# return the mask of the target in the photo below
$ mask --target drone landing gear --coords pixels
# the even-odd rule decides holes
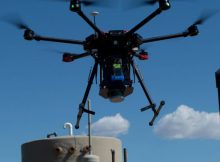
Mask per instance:
[[[161,101],[159,106],[157,110],[156,107],[156,105],[155,104],[151,105],[145,107],[140,109],[141,112],[145,111],[149,109],[153,109],[152,110],[154,113],[154,115],[152,119],[149,123],[150,126],[153,126],[154,122],[158,115],[159,115],[160,111],[165,104],[165,101]]]
[[[89,93],[90,90],[93,82],[93,80],[97,72],[98,64],[98,63],[96,60],[94,67],[93,65],[93,69],[90,77],[88,83],[83,99],[80,105],[79,104],[79,109],[77,117],[77,119],[75,127],[77,129],[79,128],[80,120],[82,116],[83,113],[85,112],[90,114],[95,115],[95,112],[88,110],[85,108],[85,104],[87,100]]]
[[[81,103],[79,106],[79,111],[77,117],[77,121],[75,127],[75,129],[78,129],[79,128],[80,120],[82,116],[83,113],[85,112],[92,115],[95,115],[95,112],[88,110],[85,108],[85,104]]]
[[[165,104],[165,101],[161,101],[159,106],[156,110],[156,104],[154,104],[150,96],[144,83],[140,73],[137,67],[134,62],[133,60],[131,63],[131,64],[133,68],[134,72],[137,77],[140,84],[144,92],[145,96],[146,96],[148,101],[149,101],[150,105],[149,105],[145,107],[140,109],[141,111],[142,112],[147,110],[150,109],[154,112],[154,115],[152,119],[149,123],[150,126],[153,126],[154,122],[158,115],[159,115],[160,111]]]

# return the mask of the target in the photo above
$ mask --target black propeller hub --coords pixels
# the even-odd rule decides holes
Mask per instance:
[[[30,30],[31,29],[26,29],[24,33],[24,39],[29,40],[33,40],[35,35],[34,31]]]
[[[188,28],[189,36],[195,36],[199,34],[199,31],[197,26],[195,25],[193,25]]]
[[[71,0],[70,5],[70,10],[73,12],[79,12],[81,9],[81,5],[79,0]]]
[[[162,10],[168,10],[171,6],[169,0],[159,0],[159,5]]]

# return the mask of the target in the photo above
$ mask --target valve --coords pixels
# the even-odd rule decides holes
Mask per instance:
[[[68,151],[70,154],[74,154],[76,150],[76,148],[72,146],[68,149]]]
[[[91,147],[89,146],[84,146],[80,151],[81,153],[85,155],[86,154],[90,151]]]
[[[57,155],[59,155],[63,153],[64,153],[64,151],[62,147],[59,146],[55,148],[55,151]]]

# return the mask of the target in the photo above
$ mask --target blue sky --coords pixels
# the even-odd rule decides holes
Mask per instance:
[[[129,161],[142,162],[146,161],[157,162],[167,161],[190,162],[219,162],[220,135],[219,130],[220,126],[217,118],[218,105],[214,74],[220,66],[219,43],[220,14],[216,14],[203,25],[199,26],[200,32],[199,36],[145,44],[143,47],[148,50],[151,58],[147,61],[137,61],[138,66],[141,71],[153,99],[157,104],[161,99],[165,100],[166,104],[155,124],[155,127],[149,127],[148,122],[152,116],[152,111],[141,113],[138,109],[148,104],[138,82],[134,84],[135,89],[133,94],[126,98],[124,102],[116,104],[111,103],[98,95],[98,86],[94,83],[89,97],[92,101],[92,108],[97,112],[93,118],[94,124],[94,130],[98,134],[105,130],[106,126],[112,119],[121,122],[120,127],[113,123],[107,126],[119,131],[115,134],[106,134],[117,136],[122,140],[123,144],[129,150]],[[0,119],[1,137],[0,141],[1,147],[0,161],[9,162],[21,162],[20,145],[28,141],[44,138],[47,133],[56,132],[60,135],[66,135],[67,131],[62,128],[65,121],[75,123],[78,106],[84,93],[90,69],[93,64],[92,58],[86,58],[69,64],[61,62],[62,56],[54,50],[80,53],[84,50],[79,46],[36,41],[28,42],[23,39],[23,32],[4,22],[0,22],[1,47],[0,62]],[[0,15],[1,19],[8,15],[18,15],[37,33],[41,35],[83,40],[94,31],[77,15],[69,11],[69,4],[56,2],[32,0],[22,0],[18,2],[14,0],[0,2],[1,6]],[[219,10],[220,2],[216,0],[209,2],[204,0],[196,1],[177,1],[172,3],[172,8],[162,14],[138,31],[144,38],[161,35],[182,32],[198,18],[204,10]],[[97,25],[104,31],[115,29],[130,29],[156,8],[147,6],[129,10],[121,10],[117,5],[113,8],[101,8],[91,7],[83,8],[89,18],[92,11],[97,10],[101,13],[97,18]],[[80,130],[74,130],[74,134],[81,134],[86,132],[86,116],[83,116]]]

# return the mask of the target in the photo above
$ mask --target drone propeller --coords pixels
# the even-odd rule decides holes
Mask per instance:
[[[135,0],[137,1],[132,1],[132,4],[129,4],[129,7],[135,8],[147,5],[150,6],[157,4],[155,3],[166,1],[164,0]],[[193,2],[191,0],[172,0],[173,1],[182,1]],[[172,1],[170,0],[166,0],[167,2]]]
[[[97,0],[96,1],[84,0],[79,1],[82,3],[80,4],[83,4],[85,6],[98,5],[99,4]]]
[[[79,0],[80,3],[85,6],[100,6],[105,5],[108,3],[106,1],[102,0]],[[69,2],[72,0],[46,0],[48,1],[63,2]]]
[[[19,29],[23,30],[28,29],[30,29],[27,24],[26,24],[22,22],[16,21],[18,22],[15,21],[10,23]]]
[[[86,0],[79,0],[80,3],[86,6],[95,5],[97,2],[96,1]],[[52,1],[63,2],[68,2],[72,0],[50,0]]]
[[[62,59],[63,62],[71,62],[77,59],[78,59],[92,55],[90,54],[92,53],[84,52],[86,53],[77,54],[73,53],[65,52],[58,50],[51,49],[47,49],[47,50],[52,52],[55,53],[63,54]]]
[[[134,2],[132,2],[132,7],[139,7],[147,5],[154,5],[161,0],[137,0]]]
[[[17,28],[17,29],[24,30],[30,30],[29,26],[25,23],[24,22],[20,16],[13,14],[9,14],[11,15],[7,15],[1,18],[3,22],[5,22]]]
[[[148,5],[149,6],[151,6],[155,4],[161,0],[138,0],[132,1],[130,0],[127,4],[122,7],[125,9],[131,9],[140,7]]]
[[[194,36],[198,35],[199,31],[197,25],[201,25],[210,18],[215,15],[215,14],[219,11],[215,10],[216,11],[213,10],[204,12],[203,13],[200,17],[201,18],[198,18],[190,27],[189,25],[188,31],[190,36]]]
[[[215,11],[213,10],[211,11],[207,11],[203,13],[202,14],[191,26],[201,25],[206,21],[213,16],[219,12],[216,10]]]
[[[161,0],[141,0],[143,4],[145,4],[145,5],[153,5],[156,4],[157,2],[161,1]],[[188,1],[188,2],[191,2],[191,0],[172,0],[172,1]],[[168,1],[170,1],[168,0]],[[163,1],[163,0],[162,0]]]
[[[133,1],[130,3],[126,5],[128,6],[124,6],[126,9],[135,8],[147,5],[153,5],[158,1],[156,0],[135,0],[137,1]]]
[[[147,0],[149,1],[145,1],[145,4],[149,5],[153,5],[159,1],[160,0]],[[144,2],[144,1],[143,0],[143,2]]]
[[[62,61],[65,62],[71,62],[76,60],[77,59],[83,58],[89,56],[91,56],[91,53],[87,52],[79,54],[72,53],[68,52],[64,52],[59,50],[53,49],[46,49],[47,51],[55,53],[62,54]]]

